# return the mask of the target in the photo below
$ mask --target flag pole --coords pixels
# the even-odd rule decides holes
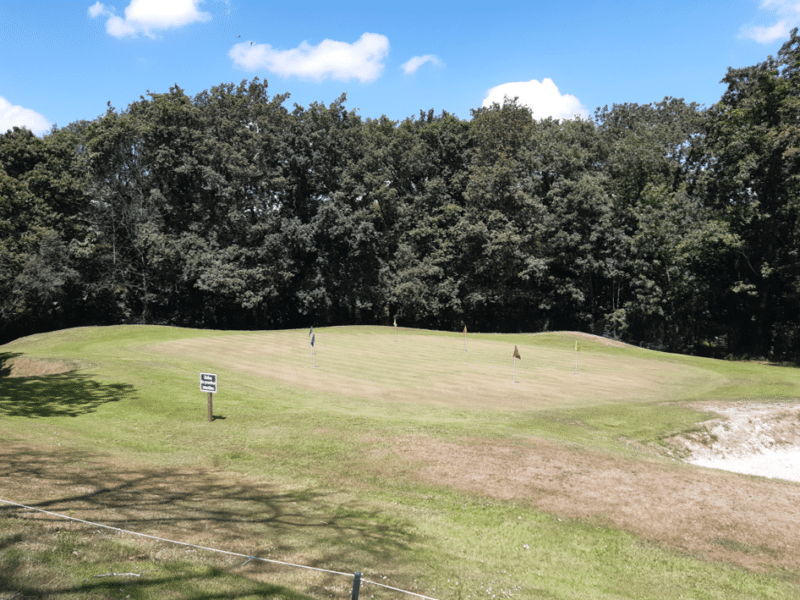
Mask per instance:
[[[515,346],[513,356],[514,360],[512,374],[512,384],[516,384],[515,374],[516,360],[519,359],[521,360],[521,356],[516,345]]]
[[[577,376],[578,372],[578,343],[576,340],[575,345],[575,368],[574,375]]]
[[[394,320],[394,325],[393,323],[394,329],[395,339],[395,343],[397,343],[397,326],[396,317]]]
[[[465,324],[463,332],[464,334],[464,352],[467,352],[466,342],[467,338],[467,328]]]

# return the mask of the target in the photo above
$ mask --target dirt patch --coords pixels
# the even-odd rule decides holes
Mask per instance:
[[[7,362],[3,365],[8,377],[16,378],[35,377],[68,373],[74,369],[74,365],[61,360],[53,360],[22,357],[16,357]]]
[[[472,439],[461,442],[443,442],[421,437],[409,437],[395,441],[393,452],[416,465],[416,477],[430,484],[443,485],[504,500],[529,501],[538,509],[567,517],[589,519],[634,533],[659,544],[758,570],[776,567],[800,568],[800,485],[699,468],[677,462],[672,464],[650,458],[626,457],[539,439],[491,440]]]

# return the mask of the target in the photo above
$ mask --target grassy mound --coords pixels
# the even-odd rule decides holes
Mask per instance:
[[[25,338],[0,347],[0,450],[3,456],[0,486],[6,499],[166,538],[348,573],[362,570],[368,579],[437,598],[500,597],[609,598],[796,598],[800,589],[800,485],[698,468],[676,461],[664,439],[700,429],[709,414],[693,409],[694,402],[763,402],[800,397],[799,370],[656,353],[581,334],[467,335],[390,328],[358,327],[318,329],[313,357],[307,331],[215,332],[144,326],[73,329]],[[257,594],[251,585],[274,586],[269,597],[348,597],[348,579],[252,562],[244,565],[201,552],[190,557],[193,570],[214,569],[239,598]],[[1,583],[10,591],[69,589],[78,597],[115,597],[109,590],[81,596],[79,572],[108,569],[108,559],[62,552],[55,568],[39,570],[20,560]],[[183,564],[167,545],[117,534],[113,542],[165,576],[138,587],[135,597],[166,597],[175,589],[171,565]],[[44,553],[56,542],[25,510],[0,507],[1,562],[36,543]],[[206,422],[206,395],[199,390],[199,372],[218,374],[213,423]],[[91,543],[92,527],[74,526],[74,545]],[[374,585],[367,593],[381,599],[399,596]],[[204,597],[199,588],[180,597]],[[523,358],[513,363],[514,345]]]

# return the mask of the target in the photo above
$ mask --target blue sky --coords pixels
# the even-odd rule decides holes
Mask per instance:
[[[777,52],[792,28],[800,23],[800,0],[629,0],[606,3],[577,0],[560,2],[516,1],[470,3],[408,0],[404,2],[261,2],[246,0],[125,0],[58,2],[0,0],[0,131],[23,124],[38,134],[80,119],[92,119],[105,112],[107,101],[120,110],[149,91],[165,92],[176,83],[191,96],[218,84],[259,78],[268,80],[271,95],[290,93],[287,107],[320,102],[327,104],[346,92],[346,106],[364,117],[402,119],[432,108],[469,119],[471,110],[508,94],[531,106],[535,117],[589,115],[598,107],[628,102],[649,103],[671,96],[710,105],[721,97],[726,68],[752,65]]]

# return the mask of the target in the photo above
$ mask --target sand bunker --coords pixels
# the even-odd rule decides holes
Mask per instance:
[[[742,403],[732,404],[714,403],[694,407],[719,414],[721,418],[708,421],[704,430],[681,437],[671,438],[671,442],[689,454],[685,461],[700,466],[759,476],[800,482],[800,402],[782,402],[778,403]]]
[[[800,482],[800,449],[787,450],[783,449],[762,451],[758,454],[719,457],[709,456],[697,457],[687,461],[695,465],[741,473]]]

